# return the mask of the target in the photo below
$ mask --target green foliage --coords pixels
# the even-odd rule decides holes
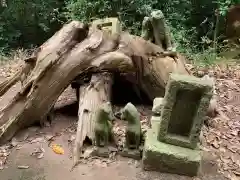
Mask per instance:
[[[119,17],[123,25],[123,27],[132,33],[138,35],[140,34],[141,24],[144,16],[148,15],[151,9],[161,9],[165,15],[177,45],[179,51],[191,54],[201,51],[202,48],[206,48],[210,44],[205,44],[202,40],[203,37],[210,39],[213,39],[213,33],[214,35],[216,17],[215,10],[219,8],[220,12],[223,17],[229,6],[239,0],[220,0],[216,1],[210,0],[195,1],[183,0],[112,0],[94,0],[90,1],[84,0],[71,0],[66,2],[66,8],[67,10],[66,15],[68,19],[74,19],[88,22],[94,19],[112,16],[113,17]],[[222,18],[219,23],[224,23],[224,18]],[[223,28],[219,32],[224,32]]]
[[[208,49],[213,47],[213,43],[221,41],[224,37],[225,30],[224,25],[226,12],[230,5],[240,3],[240,0],[203,0],[199,1],[179,0],[90,0],[67,0],[63,1],[57,0],[7,0],[8,7],[0,7],[0,54],[11,48],[38,46],[53,34],[59,27],[63,21],[70,20],[79,20],[85,22],[89,22],[94,19],[106,17],[118,17],[122,23],[123,29],[128,31],[133,34],[140,35],[141,25],[143,18],[150,13],[152,9],[161,9],[165,16],[170,27],[173,36],[176,42],[178,51],[186,53],[190,58],[194,58],[193,55],[214,53],[212,57],[216,56],[216,50]],[[217,8],[219,13],[219,17],[216,21],[216,12]]]
[[[105,0],[94,0],[90,1],[86,0],[72,0],[67,2],[67,6],[66,7],[68,11],[67,14],[66,12],[68,18],[72,19],[76,19],[81,21],[88,22],[94,19],[106,17],[119,17],[119,18],[123,24],[124,29],[125,28],[127,27],[130,32],[134,33],[139,34],[141,25],[141,22],[148,8],[150,8],[152,4],[156,3],[156,1],[140,0],[142,1],[118,0],[112,0],[114,1],[109,0],[103,1]]]
[[[188,15],[190,15],[188,11],[180,12],[188,6],[190,1],[184,0],[172,0],[174,1],[166,0],[162,0],[160,3],[159,0],[154,0],[150,1],[148,0],[94,0],[90,1],[86,0],[71,0],[66,2],[67,13],[66,14],[69,19],[74,19],[88,22],[92,20],[97,18],[110,17],[119,17],[119,18],[123,24],[123,27],[128,29],[132,33],[136,34],[140,34],[141,24],[144,16],[149,15],[152,8],[164,10],[163,11],[169,21],[177,28],[177,26],[181,26],[180,22],[184,22]]]
[[[4,52],[10,48],[23,47],[29,47],[33,45],[39,45],[51,35],[55,32],[58,27],[59,23],[58,18],[59,13],[58,11],[61,4],[58,1],[52,0],[7,0],[7,7],[0,7],[0,52]]]
[[[215,2],[218,4],[219,10],[220,15],[225,16],[228,9],[230,5],[236,4],[240,4],[240,0],[219,0]]]

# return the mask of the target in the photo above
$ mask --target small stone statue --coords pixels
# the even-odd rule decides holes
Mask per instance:
[[[207,117],[208,116],[213,118],[214,116],[215,118],[218,112],[217,103],[217,94],[215,84],[215,79],[213,77],[209,77],[209,75],[205,75],[201,78],[204,80],[211,80],[213,83],[213,95],[211,99],[207,113]]]
[[[163,100],[165,99],[161,98],[155,98],[153,102],[153,105],[152,112],[154,116],[161,116],[161,110],[163,106]]]
[[[164,15],[161,10],[155,10],[151,12],[150,17],[145,17],[142,23],[142,34],[141,36],[146,40],[148,40],[157,45],[163,48],[163,50],[168,51],[175,51],[175,47],[173,47],[174,44],[171,37],[170,30],[166,22]]]
[[[138,111],[135,106],[131,103],[129,103],[123,108],[122,112],[122,116],[121,118],[126,120],[128,123],[127,127],[126,128],[126,139],[125,144],[126,148],[131,149],[138,149],[140,145],[141,141],[141,128],[140,119],[140,115]]]
[[[154,41],[153,33],[153,29],[151,24],[150,17],[146,17],[148,16],[144,17],[142,24],[142,28],[141,37],[146,40],[150,40],[148,41],[152,42]]]
[[[110,103],[111,102],[106,102],[108,103],[105,103],[97,110],[96,115],[96,121],[94,129],[95,137],[95,142],[96,146],[100,147],[104,147],[104,146],[108,145],[109,141],[110,141],[112,136],[111,137],[111,132],[112,126],[111,122],[114,118],[112,110]]]

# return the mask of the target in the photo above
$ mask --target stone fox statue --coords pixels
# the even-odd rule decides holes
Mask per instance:
[[[170,30],[166,22],[164,15],[161,10],[156,10],[151,12],[150,17],[145,17],[142,23],[142,37],[146,40],[148,40],[163,48],[165,50],[172,50],[174,49],[173,45],[174,45],[172,40],[171,37]]]
[[[145,39],[145,40],[149,40],[150,42],[154,42],[153,30],[151,22],[150,17],[146,17],[148,16],[144,17],[142,24],[142,28],[141,37]]]
[[[95,137],[95,145],[101,147],[105,146],[108,144],[112,137],[111,132],[112,126],[111,122],[114,118],[112,110],[110,103],[111,102],[106,102],[108,103],[105,103],[97,110],[96,115],[96,121],[94,129]]]
[[[128,103],[122,110],[121,119],[125,119],[128,123],[127,127],[126,128],[126,132],[125,136],[126,136],[125,146],[130,149],[138,149],[140,145],[141,139],[141,128],[140,119],[140,115],[138,111],[135,106],[131,103]]]

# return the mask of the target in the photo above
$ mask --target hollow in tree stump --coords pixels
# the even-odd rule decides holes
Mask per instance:
[[[81,86],[79,92],[79,100],[78,121],[77,132],[76,137],[73,155],[74,166],[76,165],[79,159],[82,149],[84,141],[87,138],[91,140],[93,143],[94,139],[94,135],[95,115],[98,108],[102,106],[102,104],[106,102],[110,102],[111,92],[113,81],[113,77],[111,73],[99,73],[97,74],[93,74],[91,79],[89,83]]]

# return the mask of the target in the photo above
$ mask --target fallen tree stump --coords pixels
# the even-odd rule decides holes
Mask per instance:
[[[139,37],[133,36],[127,33],[111,35],[100,30],[91,28],[77,21],[73,21],[63,26],[64,27],[39,48],[36,59],[36,64],[27,78],[21,90],[14,98],[0,113],[0,142],[2,143],[11,139],[18,130],[31,125],[46,116],[61,94],[71,83],[78,75],[85,74],[101,73],[107,71],[111,73],[120,72],[128,73],[129,72],[135,72],[135,76],[132,77],[132,81],[152,100],[158,96],[163,96],[166,83],[170,72],[185,74],[189,74],[182,59],[169,57],[162,54],[163,50],[158,46]]]
[[[102,104],[106,102],[110,102],[111,90],[113,82],[113,75],[110,73],[100,73],[96,74],[93,74],[90,82],[87,84],[81,86],[79,92],[79,102],[78,119],[78,123],[75,144],[73,154],[73,167],[77,164],[81,154],[84,141],[87,138],[93,142],[94,140],[94,134],[95,116],[98,109]]]

